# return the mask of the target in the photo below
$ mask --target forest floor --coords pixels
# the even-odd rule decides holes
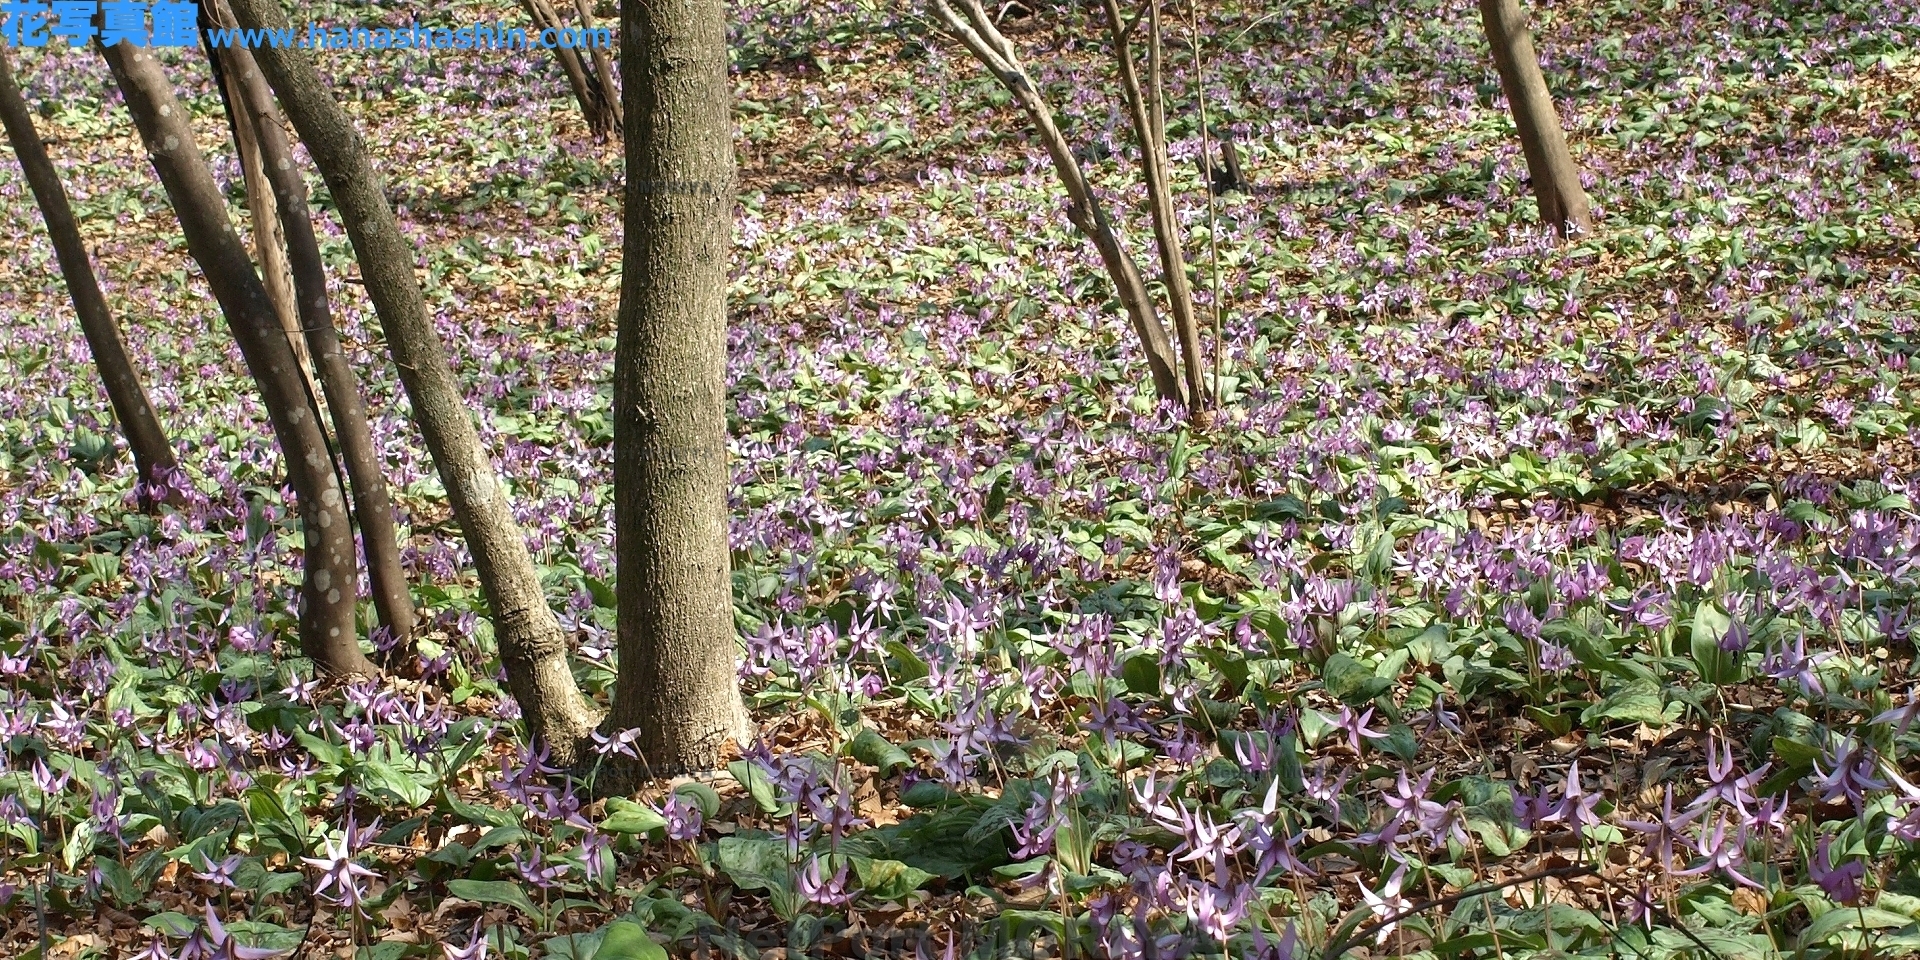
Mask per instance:
[[[1920,820],[1912,638],[1920,541],[1913,431],[1920,422],[1920,7],[1867,0],[1535,3],[1536,42],[1597,212],[1595,234],[1561,245],[1541,229],[1472,5],[1415,0],[1208,9],[1169,28],[1169,128],[1188,255],[1203,308],[1219,307],[1219,418],[1202,431],[1153,401],[1142,358],[1036,140],[992,80],[904,6],[777,0],[731,6],[741,191],[730,302],[734,569],[745,687],[761,736],[720,774],[599,801],[526,757],[466,551],[394,375],[344,233],[311,173],[342,335],[367,388],[427,629],[410,679],[314,685],[292,642],[299,541],[262,411],[98,56],[78,49],[15,52],[115,312],[198,492],[187,508],[145,518],[37,213],[13,160],[1,161],[0,486],[0,954],[37,960],[215,955],[236,945],[304,957],[548,957],[1003,956],[1011,943],[1071,956],[1888,957],[1920,953]],[[620,279],[622,148],[589,137],[556,66],[538,52],[326,52],[321,65],[357,122],[420,256],[418,272],[595,698],[613,679],[610,368]],[[1144,263],[1146,215],[1093,4],[1008,5],[1008,28]],[[201,53],[163,55],[224,184],[241,183]],[[1201,92],[1210,118],[1241,145],[1250,189],[1209,200],[1194,168]],[[323,24],[404,24],[415,12],[391,3],[312,8]],[[434,25],[520,19],[512,4],[459,0],[421,16]]]

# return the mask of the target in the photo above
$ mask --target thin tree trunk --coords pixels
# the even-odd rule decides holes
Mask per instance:
[[[614,370],[616,524],[619,668],[611,727],[640,729],[641,772],[661,776],[717,767],[728,741],[747,742],[752,730],[738,688],[727,515],[726,382],[726,292],[735,183],[724,0],[657,0],[625,4],[622,24],[627,130],[623,281]]]
[[[570,668],[566,639],[550,608],[521,533],[513,519],[509,498],[476,431],[412,269],[418,255],[399,230],[381,180],[368,161],[363,144],[306,55],[297,49],[261,47],[253,54],[327,184],[353,246],[396,367],[474,559],[491,610],[495,636],[511,688],[534,739],[546,745],[554,762],[570,765],[599,718],[577,688]],[[230,0],[237,20],[244,29],[286,28],[286,20],[278,4],[265,0]]]
[[[1542,222],[1550,225],[1562,238],[1592,232],[1589,201],[1580,183],[1580,169],[1571,157],[1530,36],[1526,15],[1516,0],[1478,0],[1483,27],[1519,135]]]
[[[1055,121],[1051,108],[1020,64],[1012,47],[977,0],[960,0],[959,12],[946,0],[931,0],[932,8],[945,29],[958,40],[988,69],[1030,117],[1069,196],[1068,218],[1094,244],[1132,326],[1143,347],[1157,394],[1163,401],[1188,402],[1174,352],[1133,259],[1124,248],[1104,208]]]
[[[1129,37],[1130,28],[1116,0],[1105,0],[1110,35],[1123,89],[1132,117],[1157,248],[1168,293],[1175,335],[1179,342],[1189,413],[1198,418],[1210,404],[1201,353],[1198,324],[1182,246],[1181,228],[1168,183],[1168,160],[1164,130],[1163,88],[1159,0],[1146,0],[1149,35],[1149,77],[1144,91],[1137,73]]]
[[[193,258],[199,263],[260,389],[297,498],[305,542],[299,633],[302,652],[328,673],[377,673],[359,649],[355,619],[358,576],[351,523],[322,429],[290,347],[245,248],[229,222],[224,198],[194,140],[186,111],[173,94],[157,62],[148,51],[122,42],[103,51],[179,220]]]
[[[619,133],[624,131],[624,107],[621,93],[613,71],[612,63],[605,49],[597,45],[588,47],[598,81],[601,95],[612,113],[613,131]],[[594,29],[594,20],[591,10],[591,0],[573,0],[582,28],[591,33]]]
[[[552,51],[565,73],[591,131],[598,137],[605,137],[614,127],[614,118],[605,96],[596,90],[594,81],[573,49],[555,44]],[[522,4],[532,19],[536,29],[565,29],[565,25],[560,19],[556,10],[545,0],[522,0]]]
[[[160,503],[184,504],[175,456],[102,293],[63,186],[32,121],[30,111],[14,79],[4,44],[0,44],[0,119],[43,216],[76,313],[113,410],[131,452],[137,471],[136,493],[143,510],[154,511]]]
[[[323,396],[313,376],[309,347],[301,329],[290,266],[287,259],[284,231],[253,125],[244,120],[234,77],[235,54],[246,55],[244,48],[216,49],[209,45],[205,49],[218,77],[220,93],[226,110],[242,172],[255,256],[263,285],[295,356],[310,393],[318,402]]]
[[[313,231],[305,183],[296,166],[271,91],[248,51],[236,48],[223,51],[229,58],[227,76],[236,95],[233,102],[241,128],[252,130],[284,232],[305,344],[315,359],[349,481],[375,608],[395,651],[411,651],[415,611],[397,543],[391,499],[357,379],[343,351],[331,316],[322,257]],[[231,19],[224,2],[214,1],[224,25]]]

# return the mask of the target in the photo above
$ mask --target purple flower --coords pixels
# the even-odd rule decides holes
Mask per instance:
[[[695,839],[701,835],[704,824],[704,815],[699,806],[678,792],[669,796],[661,812],[667,822],[666,833],[669,838],[683,841]]]
[[[314,885],[313,895],[358,913],[367,896],[360,879],[378,876],[376,872],[355,862],[349,852],[349,839],[336,843],[330,840],[325,843],[325,856],[321,858],[301,858],[302,862],[323,872],[320,881]]]
[[[1337,776],[1328,776],[1331,772],[1328,766],[1323,764],[1316,767],[1306,779],[1304,786],[1309,797],[1330,807],[1331,819],[1337,822],[1342,819],[1342,798],[1344,794],[1344,788],[1353,773],[1352,769],[1342,769]]]
[[[479,922],[476,921],[466,947],[456,948],[450,943],[443,941],[442,945],[445,960],[486,960],[489,954],[489,947],[487,939],[480,930]]]
[[[211,903],[205,905],[206,930],[205,935],[207,943],[214,949],[216,955],[234,960],[268,960],[294,953],[293,949],[270,949],[246,946],[231,938],[221,923]]]
[[[589,883],[598,883],[608,874],[607,866],[611,860],[612,839],[589,825],[581,837],[581,853],[583,873]]]
[[[1675,876],[1696,876],[1717,870],[1722,871],[1737,884],[1758,890],[1764,889],[1761,885],[1740,873],[1737,867],[1745,862],[1745,851],[1747,832],[1743,824],[1735,827],[1732,836],[1728,835],[1729,819],[1724,816],[1716,819],[1711,830],[1701,829],[1697,835],[1695,847],[1703,861],[1693,866],[1674,871]]]
[[[1717,643],[1718,649],[1730,653],[1738,653],[1746,650],[1751,643],[1751,633],[1749,628],[1741,618],[1734,616],[1731,620],[1727,630]]]
[[[1804,633],[1797,635],[1791,643],[1783,639],[1774,645],[1762,659],[1761,671],[1774,680],[1794,682],[1805,696],[1811,697],[1824,693],[1824,688],[1817,672],[1818,666],[1833,655],[1830,651],[1809,657],[1806,650],[1806,639]]]
[[[1256,925],[1252,933],[1255,949],[1248,955],[1251,960],[1295,960],[1299,955],[1299,945],[1296,925],[1293,920],[1288,920],[1285,928],[1277,941],[1270,941],[1265,932]]]
[[[1525,639],[1539,641],[1542,622],[1525,603],[1509,602],[1502,608],[1502,622],[1510,632]]]
[[[1809,863],[1809,876],[1829,897],[1842,904],[1852,905],[1858,901],[1861,893],[1860,884],[1865,874],[1865,865],[1860,859],[1849,859],[1843,864],[1837,867],[1833,864],[1830,847],[1833,837],[1824,836],[1818,841],[1816,855]]]
[[[1898,733],[1905,733],[1920,716],[1920,690],[1909,690],[1907,695],[1908,699],[1904,705],[1890,709],[1874,716],[1870,722],[1874,724],[1893,724]]]
[[[1198,883],[1190,885],[1183,898],[1188,917],[1198,929],[1218,942],[1224,943],[1231,937],[1233,929],[1246,917],[1255,890],[1251,884],[1232,883],[1224,887],[1210,883]]]
[[[830,907],[843,906],[853,900],[853,895],[848,889],[848,863],[843,858],[831,878],[824,878],[821,865],[823,859],[817,855],[810,858],[797,880],[798,891],[809,902]]]
[[[1570,648],[1543,639],[1539,643],[1539,666],[1542,671],[1554,674],[1565,673],[1578,663]]]
[[[1626,900],[1620,902],[1620,906],[1624,907],[1629,923],[1638,923],[1650,931],[1659,912],[1658,901],[1651,887],[1642,881]]]
[[[1864,803],[1866,792],[1888,788],[1890,783],[1878,776],[1879,760],[1871,747],[1860,743],[1855,737],[1849,735],[1842,738],[1837,746],[1814,762],[1815,776],[1811,778],[1822,803],[1830,803],[1843,798],[1858,810]]]
[[[516,854],[511,857],[512,862],[517,871],[533,887],[544,890],[558,886],[569,870],[569,864],[563,861],[546,862],[544,858],[540,846],[536,844],[529,847],[525,857]]]
[[[131,955],[127,960],[180,960],[175,954],[168,950],[163,940],[156,935],[144,949]]]
[[[1740,775],[1734,759],[1731,744],[1710,731],[1706,747],[1709,787],[1689,806],[1704,809],[1717,800],[1723,800],[1745,815],[1747,804],[1756,799],[1751,791],[1761,780],[1771,764],[1765,764],[1750,774]]]
[[[1375,711],[1370,707],[1363,712],[1356,714],[1350,707],[1343,705],[1338,713],[1333,719],[1336,727],[1346,733],[1348,742],[1356,756],[1362,755],[1362,740],[1386,739],[1388,735],[1365,726]]]
[[[632,745],[643,732],[638,728],[629,728],[618,733],[610,739],[597,730],[593,731],[591,736],[596,754],[604,757],[613,754],[634,758],[638,757],[637,751]]]
[[[1361,894],[1370,911],[1381,921],[1387,921],[1377,931],[1376,944],[1383,944],[1398,926],[1400,916],[1412,908],[1412,902],[1400,894],[1407,871],[1407,865],[1403,863],[1398,867],[1378,893],[1362,885]]]
[[[1694,807],[1677,814],[1673,809],[1673,792],[1670,784],[1664,791],[1660,817],[1649,821],[1622,821],[1620,825],[1648,836],[1644,852],[1660,869],[1669,869],[1676,854],[1675,849],[1681,829],[1705,812],[1703,807]]]
[[[1565,820],[1576,836],[1583,836],[1586,829],[1600,824],[1600,819],[1593,811],[1601,798],[1598,794],[1588,795],[1583,792],[1577,759],[1570,763],[1563,790],[1563,796],[1554,819]]]
[[[1437,694],[1429,709],[1423,732],[1431,736],[1436,735],[1443,731],[1459,736],[1464,735],[1456,713],[1446,709],[1444,694]]]
[[[235,888],[234,873],[244,861],[244,856],[236,854],[229,856],[216,863],[202,852],[201,861],[205,869],[191,874],[196,878],[219,887]]]

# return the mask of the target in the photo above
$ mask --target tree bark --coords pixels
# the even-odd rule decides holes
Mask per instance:
[[[977,0],[961,0],[958,12],[947,0],[929,0],[945,31],[962,42],[1016,100],[1031,119],[1069,198],[1068,220],[1093,243],[1144,351],[1157,395],[1165,401],[1189,402],[1172,347],[1132,256],[1126,251],[1103,206],[1057,124],[1050,107],[1022,67],[1012,47]]]
[[[616,522],[619,668],[610,727],[640,730],[641,773],[662,776],[717,767],[726,743],[751,739],[751,725],[739,693],[728,534],[726,422],[726,302],[732,213],[736,190],[724,0],[659,0],[624,4],[622,38],[626,130],[625,247],[614,373]]]
[[[175,454],[125,346],[121,332],[104,299],[63,186],[32,121],[30,111],[14,78],[4,45],[0,43],[0,119],[39,206],[80,323],[115,416],[131,452],[137,470],[136,495],[143,510],[155,511],[160,503],[184,504]]]
[[[573,681],[565,638],[551,610],[520,531],[512,517],[509,498],[476,431],[413,272],[417,254],[399,230],[381,180],[368,161],[363,144],[306,55],[297,49],[260,47],[253,54],[327,184],[351,242],[401,380],[474,559],[491,611],[495,637],[511,688],[534,739],[545,745],[553,762],[573,764],[583,741],[599,719]],[[230,0],[240,26],[251,29],[287,27],[279,4],[265,0]]]
[[[331,315],[323,262],[313,229],[305,183],[296,166],[272,93],[248,50],[225,49],[239,127],[251,129],[284,232],[304,342],[315,361],[348,478],[375,607],[395,651],[410,651],[416,615],[397,542],[391,499],[380,457],[376,451],[359,385],[340,343]],[[231,14],[216,0],[224,22]]]
[[[229,222],[224,198],[194,140],[186,111],[175,98],[157,62],[147,50],[120,43],[103,51],[186,237],[191,255],[199,263],[260,389],[296,495],[305,543],[299,634],[302,652],[328,673],[373,675],[377,672],[359,649],[355,620],[357,573],[352,527],[324,435],[289,344],[245,248]]]
[[[1134,63],[1129,28],[1117,0],[1104,0],[1114,53],[1141,155],[1140,164],[1176,337],[1179,343],[1189,414],[1197,417],[1210,406],[1209,391],[1204,377],[1198,323],[1182,246],[1181,229],[1168,181],[1168,159],[1164,129],[1163,86],[1159,0],[1146,0],[1149,35],[1149,77],[1144,91]]]
[[[217,49],[207,43],[205,47],[228,118],[242,173],[254,251],[264,289],[292,349],[310,395],[318,402],[324,398],[313,376],[310,350],[301,328],[281,220],[253,125],[245,121],[233,75],[237,55],[246,56],[244,48]],[[203,5],[203,17],[215,13]],[[327,411],[324,402],[319,406],[323,416]]]
[[[1580,183],[1580,169],[1571,157],[1530,36],[1526,15],[1516,0],[1479,0],[1480,17],[1522,146],[1542,222],[1550,225],[1562,238],[1590,233],[1592,229],[1589,201]]]
[[[600,89],[600,93],[612,115],[612,131],[623,134],[625,122],[622,96],[614,74],[611,61],[605,50],[597,45],[588,48]],[[594,21],[591,10],[591,0],[573,0],[582,28],[588,31],[594,30]]]
[[[603,138],[616,128],[616,121],[608,99],[609,93],[597,89],[595,80],[589,73],[574,49],[556,45],[553,49],[553,53],[565,72],[585,120],[596,137]],[[534,22],[535,29],[565,29],[565,25],[554,8],[545,0],[522,0],[522,4]]]

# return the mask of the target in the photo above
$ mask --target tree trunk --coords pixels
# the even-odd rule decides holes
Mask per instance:
[[[1550,225],[1562,238],[1592,232],[1589,201],[1580,184],[1580,170],[1571,157],[1531,40],[1525,13],[1517,0],[1479,0],[1482,24],[1519,135],[1542,222]]]
[[[567,76],[583,115],[594,135],[603,138],[616,128],[616,120],[608,99],[609,93],[598,89],[594,77],[590,75],[574,49],[556,44],[552,50]],[[523,7],[528,11],[536,30],[553,29],[567,29],[556,10],[545,0],[522,0]]]
[[[62,183],[33,124],[29,109],[17,85],[4,46],[0,43],[0,119],[42,213],[79,321],[113,410],[130,449],[137,471],[136,494],[143,509],[151,512],[163,503],[184,504],[175,456],[100,289]]]
[[[1198,418],[1210,405],[1208,388],[1204,378],[1198,324],[1182,246],[1181,229],[1168,180],[1168,160],[1164,130],[1163,87],[1159,0],[1146,0],[1149,35],[1149,77],[1144,91],[1135,68],[1127,23],[1116,0],[1104,0],[1114,53],[1141,155],[1140,163],[1176,337],[1179,343],[1189,414]]]
[[[264,288],[291,347],[310,395],[319,403],[323,396],[312,375],[310,351],[301,328],[290,267],[287,258],[284,232],[253,124],[246,122],[233,75],[237,56],[246,56],[244,48],[218,49],[207,43],[205,47],[228,118],[242,172],[255,256]],[[320,405],[321,413],[327,413],[324,403]]]
[[[616,522],[619,668],[611,727],[640,729],[641,774],[663,776],[717,767],[726,743],[750,739],[752,731],[738,688],[727,515],[726,384],[726,294],[735,180],[724,0],[659,0],[624,4],[622,18],[626,168],[623,280],[614,371]]]
[[[377,673],[359,649],[355,622],[357,570],[351,523],[323,433],[290,346],[245,248],[230,225],[224,199],[193,139],[186,111],[175,97],[149,51],[122,42],[103,51],[179,220],[193,258],[199,263],[260,389],[297,498],[305,542],[299,633],[302,652],[328,673]]]
[[[1014,98],[1031,120],[1069,197],[1068,217],[1071,223],[1094,244],[1131,324],[1143,347],[1157,395],[1163,400],[1189,403],[1172,346],[1131,255],[1126,251],[1105,210],[1055,120],[1050,107],[1019,62],[1012,47],[977,0],[959,0],[958,12],[947,0],[929,0],[945,31],[962,42]]]
[[[508,497],[479,438],[413,273],[417,254],[400,232],[380,180],[367,159],[362,142],[303,51],[266,46],[253,54],[326,182],[347,231],[399,375],[474,559],[492,614],[495,636],[511,688],[534,739],[547,747],[551,761],[570,765],[598,719],[573,680],[565,637],[547,602],[522,535],[513,518]],[[286,28],[286,17],[272,0],[230,0],[237,20],[244,29]]]
[[[598,82],[600,93],[612,115],[612,130],[617,133],[624,132],[624,107],[619,87],[614,74],[611,61],[606,51],[597,44],[588,48]],[[591,10],[591,0],[573,0],[580,20],[581,27],[590,32],[594,29],[594,21]]]
[[[351,486],[354,509],[376,610],[395,651],[411,651],[415,611],[397,544],[392,504],[356,377],[342,349],[331,316],[323,262],[313,229],[304,180],[298,171],[271,92],[248,50],[234,48],[222,51],[229,59],[226,77],[233,85],[238,126],[252,130],[263,168],[278,208],[278,221],[283,225],[304,341],[318,365],[321,382]],[[229,13],[218,3],[224,21]]]

